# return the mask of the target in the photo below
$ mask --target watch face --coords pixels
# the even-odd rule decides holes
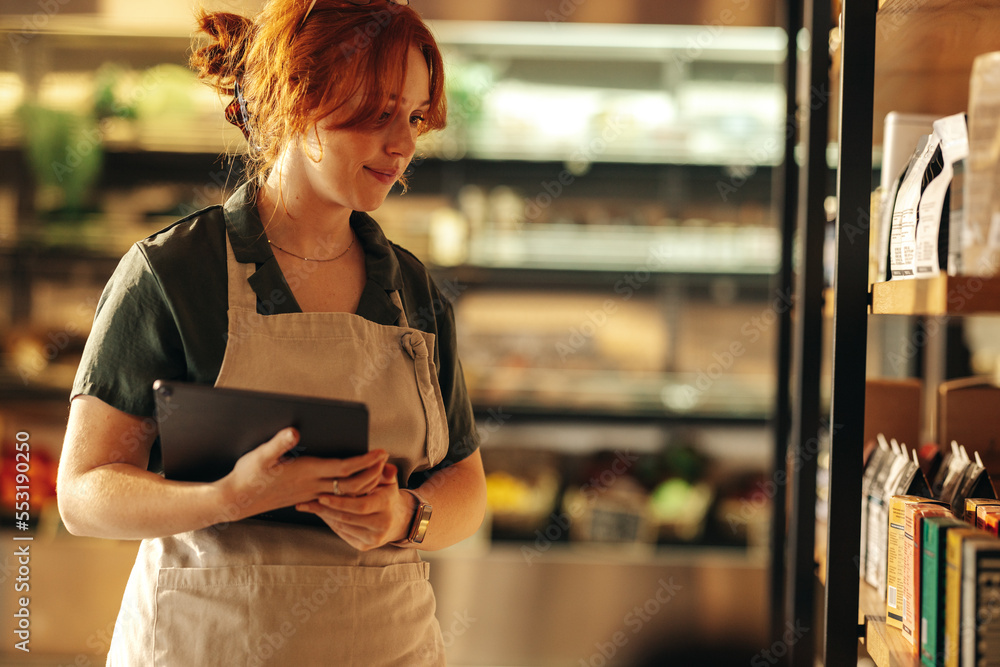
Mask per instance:
[[[421,502],[418,506],[412,530],[411,541],[415,543],[422,543],[427,530],[432,512],[432,506],[427,503]]]

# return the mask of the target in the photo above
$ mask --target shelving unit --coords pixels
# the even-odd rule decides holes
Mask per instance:
[[[886,604],[874,588],[864,582],[860,582],[859,597],[859,624],[864,626],[863,640],[865,648],[878,667],[920,667],[921,663],[919,656],[913,651],[914,647],[904,639],[900,630],[886,625]]]
[[[1000,313],[1000,283],[994,279],[940,276],[927,280],[894,281],[875,285],[869,293],[866,283],[868,247],[854,238],[861,229],[867,237],[872,165],[872,139],[880,137],[884,115],[889,111],[946,115],[966,110],[968,101],[968,82],[974,57],[1000,47],[992,28],[1000,23],[1000,7],[986,0],[880,0],[877,9],[871,1],[843,0],[840,21],[841,42],[837,244],[833,300],[834,336],[832,341],[833,369],[830,428],[829,514],[821,578],[824,591],[821,661],[828,666],[854,664],[859,636],[878,667],[919,665],[919,659],[898,632],[885,626],[885,603],[865,584],[858,585],[857,567],[849,556],[859,543],[864,406],[868,317],[889,314],[931,316]],[[796,656],[796,664],[810,664],[811,656]],[[828,8],[823,1],[806,4]]]
[[[778,69],[787,45],[783,30],[772,28],[731,28],[693,49],[703,30],[700,26],[563,25],[435,21],[432,27],[446,52],[449,69],[457,71],[460,94],[452,103],[450,127],[423,147],[411,195],[456,198],[463,184],[510,185],[529,197],[551,196],[544,184],[572,176],[574,192],[546,211],[555,218],[510,229],[490,219],[470,237],[468,259],[459,266],[436,267],[438,275],[454,276],[473,289],[567,288],[615,297],[615,281],[639,269],[654,274],[641,296],[654,300],[706,299],[715,282],[731,296],[733,281],[740,281],[739,298],[764,299],[764,286],[778,266],[778,240],[765,204],[758,206],[755,222],[720,220],[706,207],[685,218],[669,208],[677,201],[702,199],[716,207],[718,183],[738,186],[729,200],[769,197],[771,168],[780,161],[778,120],[781,87]],[[86,73],[119,54],[142,67],[183,63],[191,38],[173,26],[137,31],[101,21],[52,16],[43,29],[13,51],[0,81],[11,94],[0,112],[0,158],[24,163],[24,139],[11,115],[11,100],[62,99],[46,76],[51,71]],[[218,188],[215,176],[229,171],[216,154],[241,144],[238,132],[221,120],[222,100],[200,88],[190,99],[187,125],[116,118],[101,120],[106,165],[102,187],[132,187],[141,183],[151,164],[192,191]],[[561,133],[571,143],[536,145],[538,129],[510,123],[508,117],[494,115],[504,104],[503,95],[521,84],[543,88],[564,100]],[[655,401],[639,410],[596,411],[613,420],[653,417],[748,420],[761,424],[769,409],[768,401],[696,411],[665,406],[655,388],[647,392]],[[20,199],[14,233],[0,240],[11,262],[28,244],[63,244],[32,217],[31,202],[35,187],[23,169],[0,178],[0,187],[15,179]],[[604,222],[579,219],[557,208],[581,193],[594,198],[616,196],[622,201],[668,199],[667,211],[637,220],[612,209]],[[711,122],[693,109],[708,105],[737,67],[751,99],[744,105],[713,106],[720,115]],[[158,226],[132,224],[100,261],[102,268],[130,243]],[[65,254],[78,250],[78,264],[90,259],[85,232],[58,251]],[[31,312],[31,298],[23,288],[15,300],[15,320]],[[651,140],[641,125],[644,119],[672,126]],[[587,411],[570,404],[550,410],[558,419]],[[667,386],[684,373],[666,373],[652,384]],[[22,24],[10,18],[0,26],[14,37]],[[587,96],[586,118],[572,100],[583,91]],[[602,134],[611,120],[621,121],[611,141]],[[551,120],[553,108],[526,110]],[[566,133],[573,123],[585,128],[581,135]],[[485,117],[487,132],[476,132],[478,119]],[[606,382],[610,376],[594,376],[593,383]],[[98,234],[97,246],[111,238]]]
[[[1000,279],[968,276],[951,276],[940,274],[932,278],[908,280],[895,280],[874,284],[872,288],[872,298],[871,313],[877,315],[907,315],[938,316],[1000,313]]]

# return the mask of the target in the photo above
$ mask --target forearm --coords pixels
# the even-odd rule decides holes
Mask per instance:
[[[478,451],[466,459],[436,473],[415,491],[433,507],[432,517],[423,543],[415,546],[422,550],[438,550],[452,545],[474,534],[481,524],[486,510],[486,487],[480,454]]]
[[[202,528],[217,523],[239,519],[239,504],[225,502],[218,484],[171,481],[127,463],[111,463],[86,471],[62,482],[58,497],[59,509],[68,530],[76,535],[118,539],[138,539],[165,536]]]
[[[366,469],[378,477],[387,454],[379,450],[346,459],[320,459],[303,456],[286,460],[286,455],[298,443],[298,432],[292,428],[281,429],[273,438],[240,457],[231,472],[211,484],[168,480],[145,469],[156,428],[145,428],[146,420],[116,410],[96,398],[80,396],[72,404],[59,469],[57,492],[59,510],[68,529],[73,534],[122,539],[158,537],[204,528],[218,523],[235,521],[275,509],[312,501],[329,490],[331,479],[359,476],[364,480]]]

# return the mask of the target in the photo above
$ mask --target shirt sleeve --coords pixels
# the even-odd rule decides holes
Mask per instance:
[[[136,416],[151,417],[155,412],[152,385],[156,379],[176,379],[184,377],[186,364],[178,328],[161,286],[141,246],[137,243],[125,254],[103,291],[74,382],[71,398],[81,395],[93,396],[122,411]]]
[[[449,448],[444,460],[428,470],[417,472],[410,476],[409,487],[416,488],[436,472],[463,460],[479,448],[479,435],[476,427],[471,403],[458,354],[455,320],[451,302],[429,279],[432,299],[431,309],[436,321],[437,363],[441,390],[449,429]]]

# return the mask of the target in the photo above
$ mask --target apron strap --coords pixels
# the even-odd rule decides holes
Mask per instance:
[[[256,294],[247,282],[256,270],[256,266],[252,263],[242,263],[237,261],[229,238],[228,229],[226,235],[228,288],[228,303],[231,308],[235,307],[247,309],[256,313],[257,303]]]
[[[398,290],[393,290],[390,294],[391,301],[400,309],[399,326],[405,328],[409,327],[405,311],[402,304],[400,295]]]

